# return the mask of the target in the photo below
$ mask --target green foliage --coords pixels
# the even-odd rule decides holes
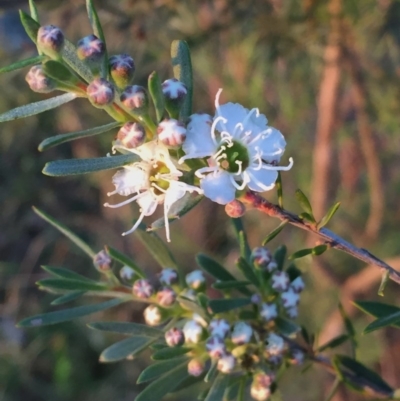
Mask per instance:
[[[157,72],[153,71],[149,76],[148,81],[148,87],[150,95],[152,100],[156,115],[157,122],[160,122],[163,118],[165,110],[165,99],[162,90],[161,81],[159,76]]]
[[[2,68],[0,68],[0,74],[9,72],[17,70],[28,66],[32,66],[37,64],[45,60],[47,58],[44,56],[40,55],[38,56],[30,57],[30,58],[16,62],[12,64]]]

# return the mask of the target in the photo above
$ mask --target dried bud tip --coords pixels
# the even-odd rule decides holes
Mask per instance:
[[[233,200],[225,205],[225,211],[228,216],[232,218],[237,218],[241,217],[245,214],[246,208],[244,204],[240,201],[236,199]]]

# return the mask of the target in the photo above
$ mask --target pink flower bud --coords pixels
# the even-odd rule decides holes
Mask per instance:
[[[61,30],[57,27],[53,25],[46,25],[48,26],[43,26],[39,28],[37,35],[37,42],[39,47],[43,52],[51,57],[55,56],[62,50],[64,43],[64,36]]]
[[[106,251],[102,250],[95,255],[93,259],[93,263],[96,269],[100,272],[105,272],[110,270],[111,268],[110,266],[112,261],[110,257]]]
[[[156,295],[157,301],[160,305],[166,307],[170,306],[175,302],[176,298],[176,293],[170,288],[166,287],[158,291]]]
[[[146,133],[144,128],[141,124],[134,122],[126,122],[120,129],[117,134],[116,145],[119,145],[129,149],[133,149],[143,144],[146,138]]]
[[[246,208],[244,204],[240,201],[236,199],[233,200],[225,205],[225,211],[228,216],[232,218],[237,218],[241,217],[245,214]]]
[[[105,46],[104,42],[95,35],[91,34],[79,40],[77,44],[77,54],[80,59],[88,61],[90,63],[98,63],[105,54]]]
[[[183,100],[187,93],[187,90],[186,85],[174,78],[166,80],[162,84],[162,90],[165,97],[170,100]]]
[[[251,258],[255,266],[262,269],[266,269],[268,265],[271,261],[272,259],[272,255],[270,251],[265,247],[257,247],[253,249],[251,254]]]
[[[253,381],[251,385],[250,392],[252,398],[258,401],[267,401],[271,394],[270,386],[272,385],[274,378],[273,374],[269,374],[262,372],[254,375]]]
[[[34,92],[43,93],[48,93],[53,91],[56,87],[56,83],[49,77],[45,73],[41,65],[37,65],[32,67],[31,67],[25,78],[26,81]]]
[[[158,137],[161,142],[167,146],[172,147],[177,147],[181,146],[186,138],[186,129],[183,123],[174,119],[168,119],[160,122],[157,129]]]
[[[148,97],[145,88],[141,86],[136,85],[132,85],[126,87],[122,93],[120,99],[124,106],[129,110],[137,112],[147,111],[148,105]]]
[[[179,346],[184,344],[185,340],[184,334],[182,330],[178,328],[172,328],[165,333],[165,339],[168,346],[171,347]]]
[[[224,341],[220,337],[214,336],[208,339],[206,343],[206,348],[211,358],[215,359],[216,358],[221,358],[226,352],[226,347]]]
[[[199,359],[193,359],[189,361],[188,366],[188,371],[189,375],[196,377],[200,376],[204,371],[205,367],[205,365],[203,361]]]
[[[100,108],[109,105],[113,102],[114,98],[114,87],[111,83],[106,80],[102,78],[96,78],[88,85],[87,90],[87,94],[90,101],[94,106]]]
[[[154,288],[153,287],[147,279],[138,279],[134,284],[132,290],[134,295],[140,298],[146,299],[150,297],[154,292]]]
[[[118,87],[123,88],[131,83],[134,75],[135,70],[135,66],[133,58],[126,54],[119,55],[115,55],[109,58],[109,65],[110,73],[114,81]]]
[[[217,365],[217,369],[221,372],[227,374],[231,373],[234,370],[236,361],[235,357],[230,353],[227,353],[219,359]]]

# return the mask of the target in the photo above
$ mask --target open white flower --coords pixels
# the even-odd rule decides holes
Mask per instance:
[[[167,240],[170,241],[168,214],[170,209],[173,204],[184,196],[186,192],[195,192],[202,193],[202,190],[194,186],[189,185],[179,180],[183,173],[176,168],[171,159],[167,148],[156,141],[151,141],[133,149],[122,148],[125,150],[136,154],[140,156],[142,160],[138,162],[127,165],[121,170],[114,175],[112,181],[115,186],[115,190],[109,193],[108,196],[119,194],[123,196],[134,195],[123,202],[116,204],[105,203],[104,206],[114,208],[120,207],[135,201],[139,204],[141,213],[137,221],[131,229],[121,235],[126,235],[131,233],[138,227],[145,216],[149,216],[153,214],[159,204],[164,204],[164,214]]]
[[[250,111],[239,104],[229,103],[219,105],[220,88],[217,94],[215,102],[216,114],[214,118],[206,114],[195,114],[191,116],[187,129],[187,137],[182,147],[186,154],[178,162],[183,163],[185,159],[200,158],[210,156],[208,160],[209,166],[197,170],[196,174],[201,180],[201,187],[208,198],[220,204],[226,204],[235,199],[235,190],[243,190],[246,186],[254,191],[260,192],[271,190],[274,186],[280,170],[290,170],[294,161],[290,158],[289,166],[277,166],[285,149],[286,142],[282,134],[276,129],[267,125],[267,119],[255,108]]]

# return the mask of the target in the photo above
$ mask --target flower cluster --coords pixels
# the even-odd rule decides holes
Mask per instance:
[[[144,309],[144,320],[148,326],[157,326],[165,323],[173,317],[178,317],[174,324],[165,326],[165,347],[175,348],[179,356],[181,348],[188,359],[188,374],[197,377],[201,376],[211,369],[216,369],[224,374],[252,375],[251,396],[256,400],[267,400],[272,391],[271,387],[282,364],[302,364],[305,356],[301,350],[293,346],[293,338],[296,334],[297,329],[288,332],[287,327],[297,327],[291,320],[297,317],[297,309],[304,283],[298,271],[290,269],[283,270],[266,247],[260,247],[253,250],[250,267],[257,278],[259,284],[253,294],[246,288],[236,287],[248,295],[248,302],[238,309],[234,304],[235,298],[227,297],[226,301],[232,300],[233,304],[225,310],[218,309],[210,300],[206,306],[200,299],[206,299],[207,281],[202,270],[194,270],[185,276],[184,284],[180,281],[176,269],[164,268],[155,280],[135,277],[134,272],[125,266],[121,271],[121,276],[132,283],[132,291],[135,298],[151,303]]]

